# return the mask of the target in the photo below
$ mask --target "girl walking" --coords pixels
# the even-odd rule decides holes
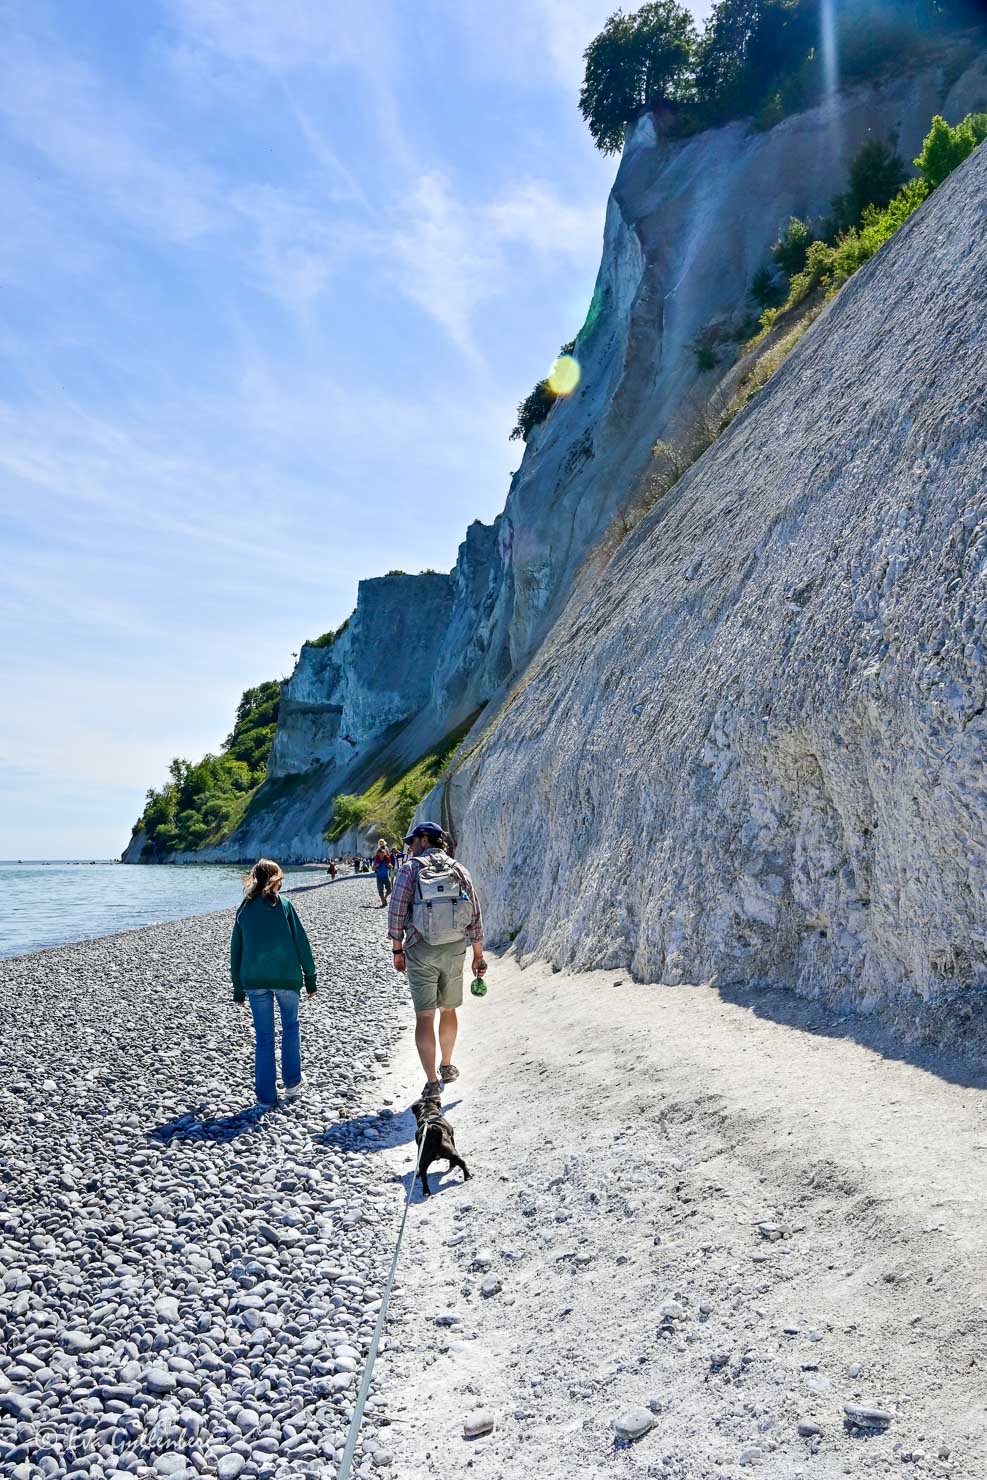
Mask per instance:
[[[309,997],[317,991],[317,974],[309,940],[291,902],[280,897],[284,874],[276,861],[260,859],[244,882],[245,899],[237,911],[231,940],[230,959],[234,1002],[240,1005],[249,1000],[255,1032],[255,1088],[258,1103],[270,1109],[277,1103],[274,1012],[276,1000],[281,1018],[281,1073],[286,1098],[295,1098],[302,1090],[299,1018],[300,990],[303,984]]]

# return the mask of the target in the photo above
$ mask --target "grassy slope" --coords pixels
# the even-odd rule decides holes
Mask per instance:
[[[328,841],[336,841],[352,828],[375,828],[384,836],[390,839],[402,836],[420,803],[439,779],[477,718],[479,710],[444,738],[434,749],[423,756],[409,769],[400,774],[386,773],[378,778],[363,792],[357,795],[336,797],[333,819],[326,833]]]

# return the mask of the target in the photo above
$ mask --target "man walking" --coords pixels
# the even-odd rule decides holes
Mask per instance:
[[[427,821],[413,828],[404,840],[411,855],[397,873],[389,904],[388,928],[396,971],[406,973],[416,1014],[415,1044],[427,1079],[422,1097],[440,1099],[442,1088],[460,1077],[451,1059],[458,1031],[457,1009],[463,1002],[463,979],[467,942],[472,944],[474,974],[484,975],[481,913],[470,874],[445,851],[445,835],[438,825]],[[436,1074],[435,1010],[439,1010],[439,1070]]]

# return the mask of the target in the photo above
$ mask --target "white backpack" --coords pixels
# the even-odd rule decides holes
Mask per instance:
[[[461,875],[447,855],[442,854],[431,858],[422,860],[415,869],[415,891],[411,913],[413,926],[428,945],[439,945],[464,940],[465,932],[473,918],[474,906],[465,888]]]

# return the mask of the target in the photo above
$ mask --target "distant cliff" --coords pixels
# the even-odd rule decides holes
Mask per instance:
[[[335,795],[361,791],[383,775],[397,776],[481,709],[478,734],[556,623],[588,558],[603,559],[601,542],[637,493],[657,440],[676,436],[715,386],[695,347],[711,335],[728,348],[750,316],[750,283],[789,216],[820,217],[845,184],[849,162],[865,140],[892,135],[906,160],[916,153],[934,112],[955,120],[987,101],[987,63],[965,43],[947,43],[912,72],[856,89],[760,134],[741,121],[685,140],[668,140],[648,115],[629,132],[608,207],[602,259],[592,305],[576,344],[582,382],[531,434],[502,512],[492,526],[470,525],[450,576],[386,577],[361,583],[356,612],[344,634],[329,648],[304,647],[284,694],[268,776],[236,831],[223,843],[192,855],[202,859],[245,858],[265,850],[285,859],[322,855]],[[651,585],[647,620],[658,621],[665,595]]]

